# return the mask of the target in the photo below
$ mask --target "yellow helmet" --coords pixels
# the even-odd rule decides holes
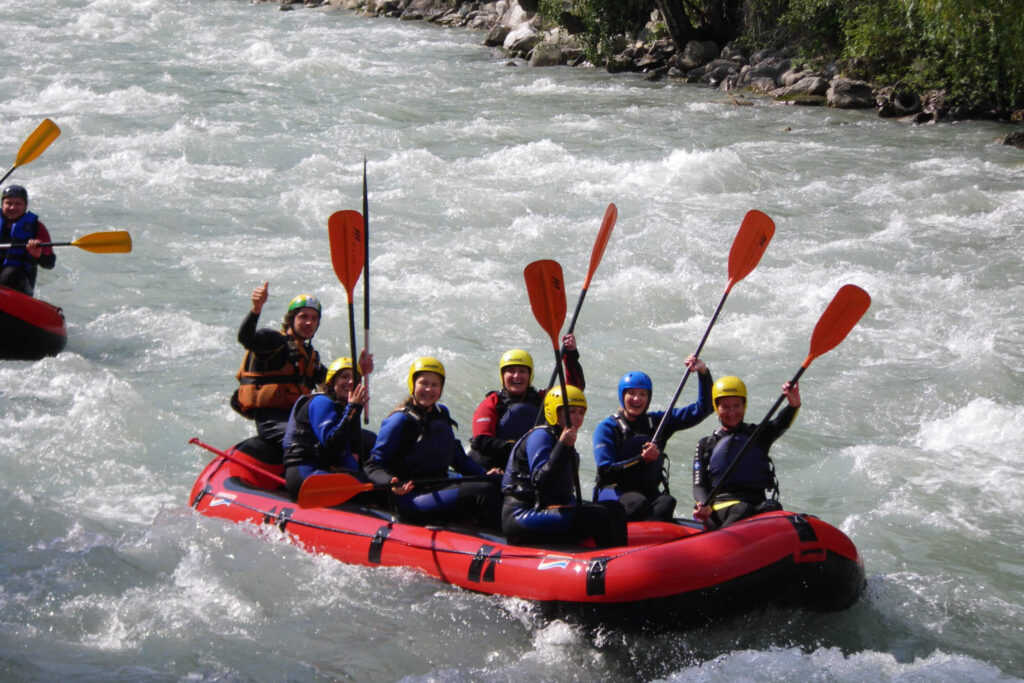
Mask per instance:
[[[502,356],[499,363],[499,373],[502,384],[504,380],[503,375],[504,369],[509,366],[526,366],[529,370],[529,381],[532,385],[533,373],[533,360],[531,356],[527,351],[520,349],[512,349],[505,352]]]
[[[555,387],[545,394],[543,406],[545,419],[549,425],[553,426],[557,424],[557,409],[563,405],[561,387]],[[572,385],[567,385],[566,390],[568,398],[568,404],[570,407],[575,406],[587,408],[587,402],[582,390]]]
[[[347,369],[354,370],[354,366],[351,358],[347,357],[339,357],[332,362],[328,368],[325,381],[326,385],[330,385],[336,374],[341,371]]]
[[[414,390],[415,375],[420,372],[433,372],[441,376],[442,380],[442,388],[445,380],[445,370],[443,364],[435,358],[431,357],[420,357],[414,361],[409,370],[408,375],[408,385],[410,396]]]
[[[747,392],[744,382],[737,377],[733,376],[727,376],[716,381],[712,389],[712,401],[714,406],[717,407],[718,398],[725,397],[736,396],[742,398],[745,405],[747,397]]]

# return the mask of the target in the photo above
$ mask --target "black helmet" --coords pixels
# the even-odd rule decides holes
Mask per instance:
[[[23,186],[11,184],[4,189],[2,195],[3,200],[9,197],[15,197],[23,199],[27,204],[28,200],[27,190]]]

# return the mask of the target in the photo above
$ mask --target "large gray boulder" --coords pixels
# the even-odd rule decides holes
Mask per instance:
[[[838,77],[832,80],[831,85],[826,94],[828,106],[843,109],[853,109],[874,108],[876,104],[875,95],[869,84],[864,81]]]

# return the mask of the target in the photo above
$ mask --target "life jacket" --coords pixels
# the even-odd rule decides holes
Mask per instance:
[[[252,351],[247,351],[236,377],[240,385],[232,399],[232,407],[246,417],[251,417],[254,410],[264,408],[275,408],[289,410],[300,397],[311,394],[316,385],[314,378],[320,365],[319,354],[311,347],[297,341],[292,335],[287,335],[288,358],[281,368],[258,370],[254,368],[260,363]]]
[[[668,473],[666,468],[668,461],[663,444],[658,444],[661,452],[659,458],[651,462],[641,461],[629,467],[598,473],[597,487],[616,486],[619,494],[631,491],[638,491],[648,496],[656,494],[659,489],[668,494]],[[611,416],[616,426],[614,432],[617,457],[620,462],[640,457],[644,445],[650,441],[657,428],[657,424],[649,414],[645,413],[638,421],[628,421],[621,410]]]
[[[748,447],[741,460],[730,473],[722,490],[733,494],[758,493],[763,497],[765,488],[777,492],[777,482],[773,463],[766,450],[755,442]],[[712,436],[703,438],[698,444],[698,459],[707,470],[710,476],[712,486],[717,487],[722,480],[723,475],[758,426],[751,424],[745,424],[738,430],[727,432],[717,429]]]
[[[2,267],[14,266],[27,271],[35,267],[35,263],[30,258],[24,246],[28,240],[36,238],[38,233],[38,216],[31,212],[26,212],[22,217],[12,223],[8,222],[6,218],[0,217],[0,229],[5,237],[0,239],[13,244],[5,252]]]
[[[309,407],[315,397],[327,395],[320,392],[299,397],[294,406],[285,437],[285,445],[283,461],[285,467],[311,464],[320,469],[326,470],[336,466],[351,470],[360,470],[358,458],[353,454],[351,440],[347,441],[342,449],[329,450],[319,439],[313,429],[309,415]],[[339,408],[342,415],[346,407],[342,404]]]
[[[527,450],[527,440],[536,430],[547,430],[556,446],[558,437],[550,426],[539,426],[530,430],[517,441],[512,450],[501,485],[503,494],[515,500],[519,505],[542,508],[547,505],[568,504],[574,500],[575,488],[571,468],[578,466],[578,453],[574,453],[575,463],[566,469],[554,487],[547,491],[539,492],[534,483]]]
[[[534,427],[542,404],[541,396],[533,387],[529,387],[525,396],[521,399],[513,401],[504,388],[498,395],[497,412],[499,417],[495,432],[496,437],[509,441],[517,440]]]
[[[403,424],[400,446],[392,468],[392,473],[403,480],[421,478],[441,478],[445,476],[453,460],[456,447],[456,441],[453,429],[457,424],[450,416],[445,407],[438,404],[426,416],[406,405],[399,411],[408,417]]]

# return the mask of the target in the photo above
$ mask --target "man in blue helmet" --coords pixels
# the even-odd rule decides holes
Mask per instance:
[[[236,376],[240,386],[232,397],[231,406],[239,413],[256,421],[258,436],[277,447],[279,457],[291,409],[299,397],[312,393],[316,386],[324,382],[327,372],[311,342],[319,326],[322,307],[316,298],[305,293],[291,299],[280,331],[269,328],[257,329],[259,316],[269,296],[269,285],[265,282],[254,290],[251,297],[252,308],[239,329],[238,340],[247,351]]]
[[[663,451],[665,444],[674,433],[697,425],[713,412],[711,396],[712,377],[703,361],[692,355],[685,360],[686,368],[697,375],[699,384],[697,401],[684,407],[672,409],[656,444],[651,441],[665,411],[648,411],[654,386],[650,377],[642,372],[629,372],[622,377],[618,386],[620,410],[602,421],[595,431],[593,438],[594,455],[598,472],[594,500],[619,500],[624,506],[629,522],[649,519],[672,520],[676,501],[670,494],[668,487],[667,457]]]
[[[31,296],[33,294],[38,268],[51,269],[55,266],[56,257],[51,247],[42,245],[51,242],[49,233],[37,215],[27,210],[28,198],[26,189],[19,185],[9,185],[2,191],[2,209],[0,213],[0,244],[11,244],[10,248],[0,250],[0,285],[6,286]]]

